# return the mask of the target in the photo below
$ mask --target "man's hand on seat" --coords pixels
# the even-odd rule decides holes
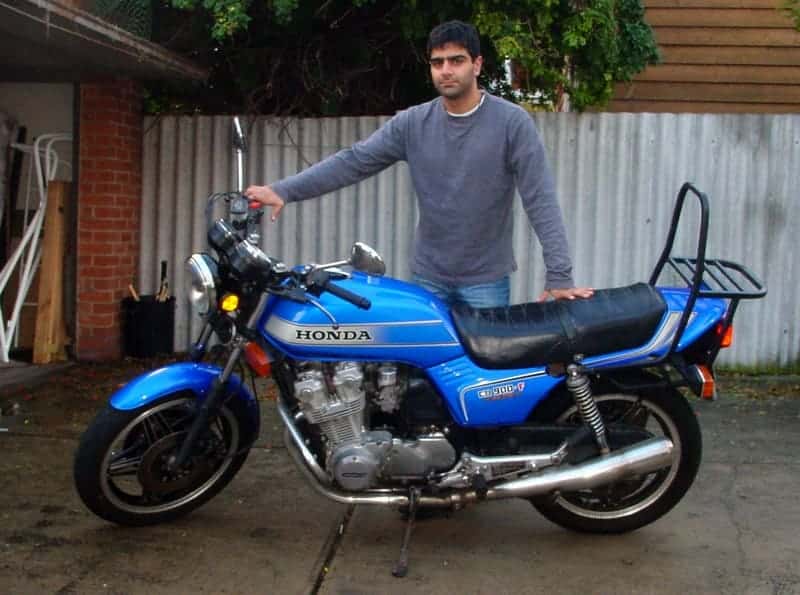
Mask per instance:
[[[594,292],[594,288],[564,288],[560,289],[547,289],[539,296],[538,301],[541,302],[552,298],[557,300],[564,299],[573,300],[579,298],[589,298],[593,296]]]

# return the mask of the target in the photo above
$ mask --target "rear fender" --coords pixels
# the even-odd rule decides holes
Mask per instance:
[[[214,380],[222,372],[220,367],[199,363],[176,363],[156,369],[136,377],[112,395],[109,402],[111,406],[119,410],[132,410],[152,404],[162,399],[180,392],[191,392],[199,404],[204,401]],[[232,374],[227,383],[228,390],[238,402],[236,409],[244,414],[240,421],[249,425],[245,429],[254,439],[258,435],[260,418],[258,402],[244,385],[239,377]]]

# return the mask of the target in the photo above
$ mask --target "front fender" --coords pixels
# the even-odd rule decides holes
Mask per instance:
[[[220,367],[199,363],[176,363],[150,371],[135,378],[111,395],[109,402],[112,407],[121,410],[132,410],[150,404],[174,393],[188,391],[193,393],[198,402],[202,402],[206,397],[213,380],[222,372]],[[232,392],[238,400],[247,418],[241,421],[249,424],[249,431],[257,436],[260,420],[259,407],[256,399],[244,385],[239,377],[232,374],[227,383],[228,391]]]

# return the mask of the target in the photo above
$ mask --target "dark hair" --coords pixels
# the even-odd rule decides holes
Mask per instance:
[[[477,57],[481,55],[480,46],[480,42],[477,30],[473,25],[457,20],[453,20],[441,24],[437,26],[430,32],[427,45],[427,52],[429,58],[433,49],[442,47],[448,43],[452,43],[463,46],[468,52],[473,60]]]

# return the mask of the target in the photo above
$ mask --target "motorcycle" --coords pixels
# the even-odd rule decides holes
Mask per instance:
[[[211,197],[228,201],[229,215],[211,224],[207,240],[217,254],[195,253],[186,261],[192,280],[190,300],[205,323],[187,361],[168,365],[138,377],[114,393],[85,432],[75,457],[74,480],[81,499],[98,517],[123,525],[149,525],[179,518],[215,496],[235,477],[259,435],[259,403],[235,369],[244,361],[253,376],[271,376],[278,388],[277,411],[284,425],[285,448],[316,491],[339,503],[381,505],[403,509],[407,522],[394,575],[406,575],[411,529],[420,508],[459,509],[469,504],[509,498],[526,498],[546,519],[571,530],[594,533],[623,533],[650,524],[674,507],[690,488],[701,462],[702,439],[698,421],[684,393],[715,399],[714,361],[732,339],[732,321],[740,300],[764,297],[765,286],[741,264],[705,257],[709,214],[708,196],[687,182],[679,191],[667,240],[648,283],[598,290],[591,299],[519,304],[504,308],[474,310],[461,304],[450,308],[422,287],[386,276],[384,262],[374,249],[357,242],[345,261],[289,267],[259,249],[261,209],[242,196],[244,137],[236,121],[239,191]],[[696,197],[700,207],[699,237],[694,257],[673,257],[672,249],[686,197]],[[681,280],[678,286],[656,285],[665,269]],[[228,350],[223,366],[206,361],[219,347]]]

